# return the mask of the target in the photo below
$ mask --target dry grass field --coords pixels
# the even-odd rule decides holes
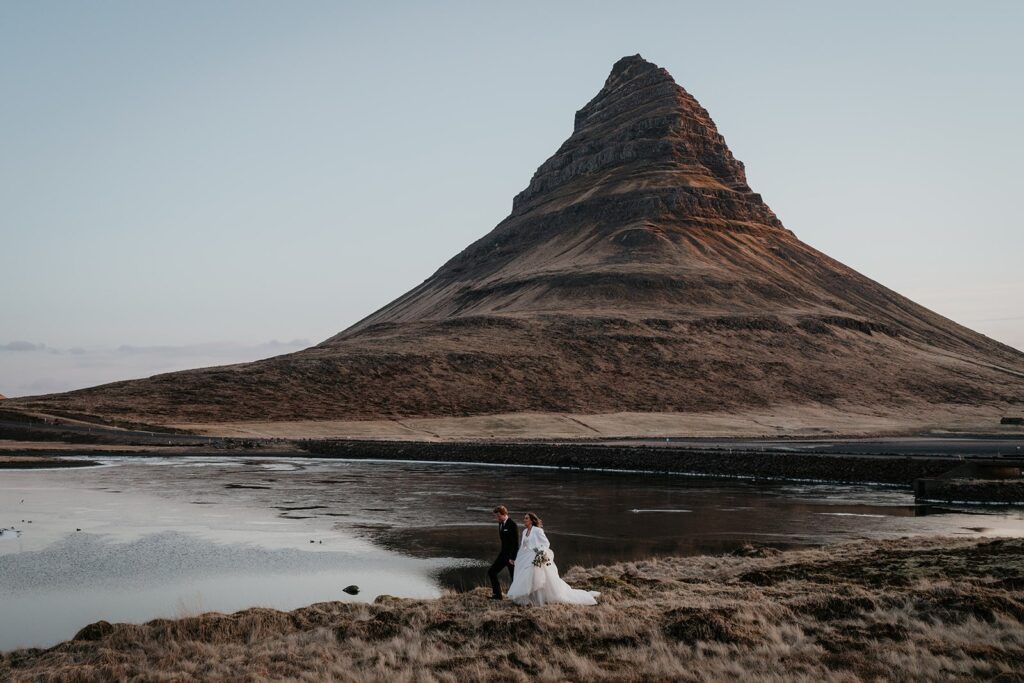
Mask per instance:
[[[488,601],[486,589],[429,600],[378,599],[372,604],[326,602],[290,612],[256,608],[230,615],[207,614],[133,625],[100,623],[84,628],[76,639],[47,650],[22,650],[0,655],[0,679],[15,681],[321,681],[328,680],[447,681],[486,680],[539,681],[739,680],[748,681],[1024,681],[1024,540],[899,539],[787,552],[754,548],[729,556],[676,558],[572,570],[567,577],[573,585],[603,592],[600,606],[526,608]]]

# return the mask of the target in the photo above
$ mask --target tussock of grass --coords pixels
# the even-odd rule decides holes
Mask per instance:
[[[26,681],[339,680],[440,681],[489,680],[615,680],[748,681],[973,680],[1024,681],[1024,540],[969,541],[945,539],[891,540],[783,553],[751,551],[730,556],[663,559],[570,571],[568,579],[577,587],[603,591],[598,607],[547,606],[539,609],[489,602],[487,589],[422,601],[381,597],[373,604],[321,603],[288,613],[258,608],[227,615],[214,613],[138,625],[97,623],[84,628],[75,639],[46,650],[21,650],[0,655],[0,680]]]

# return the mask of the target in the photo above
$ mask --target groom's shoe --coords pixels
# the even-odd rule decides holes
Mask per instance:
[[[491,595],[490,600],[500,601],[504,598],[500,595]]]

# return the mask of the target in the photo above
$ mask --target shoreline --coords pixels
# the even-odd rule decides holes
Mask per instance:
[[[128,679],[307,679],[358,680],[416,676],[418,680],[707,680],[723,679],[774,680],[798,673],[810,680],[1016,680],[1024,663],[1024,539],[959,539],[935,537],[846,543],[823,548],[783,551],[751,546],[729,555],[655,559],[566,571],[565,577],[574,587],[602,592],[598,607],[555,605],[528,609],[488,600],[488,588],[423,601],[380,596],[373,603],[323,602],[288,612],[255,607],[228,615],[212,613],[133,624],[94,623],[83,627],[73,639],[46,649],[21,649],[0,654],[0,678],[15,681],[73,679],[80,681]]]
[[[579,470],[614,473],[661,474],[710,478],[876,485],[909,488],[916,479],[940,476],[962,463],[954,458],[921,456],[787,453],[745,450],[725,451],[687,448],[536,443],[453,443],[362,441],[300,443],[298,449],[253,449],[244,451],[202,448],[105,449],[93,447],[74,454],[72,449],[43,449],[30,451],[31,455],[0,454],[0,469],[74,468],[100,465],[93,458],[109,457],[128,458],[221,457],[234,458],[298,458],[497,467],[523,467]]]
[[[906,441],[814,440],[801,442],[707,441],[695,439],[658,442],[475,441],[449,442],[324,439],[229,442],[166,446],[93,443],[79,447],[70,443],[0,441],[0,471],[98,466],[97,458],[149,458],[202,457],[227,458],[312,458],[449,465],[525,467],[639,474],[670,474],[689,477],[820,484],[853,484],[913,488],[921,502],[969,502],[1009,505],[1024,505],[1024,483],[1020,479],[1024,458],[1016,442],[973,437]],[[993,477],[978,473],[999,473]],[[904,453],[890,452],[901,447]]]
[[[967,462],[973,463],[1017,467],[1024,465],[1023,458],[1007,457],[996,458],[884,453],[822,453],[748,448],[694,448],[692,442],[685,444],[631,444],[625,445],[531,441],[503,442],[429,442],[334,439],[301,441],[285,444],[262,444],[252,448],[168,447],[136,447],[91,445],[80,450],[71,445],[62,448],[0,449],[0,469],[71,468],[99,465],[93,458],[116,457],[145,459],[154,457],[305,458],[484,466],[529,467],[627,473],[664,474],[697,477],[912,487],[915,480],[940,477]]]

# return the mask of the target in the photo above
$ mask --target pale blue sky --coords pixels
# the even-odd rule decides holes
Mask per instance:
[[[0,394],[19,395],[144,375],[177,367],[246,360],[325,339],[404,292],[502,219],[533,172],[571,132],[573,114],[599,90],[614,60],[637,52],[666,68],[709,110],[736,156],[746,163],[750,184],[801,239],[926,306],[1017,348],[1024,348],[1024,246],[1020,202],[1024,148],[1024,2],[537,3],[143,2],[0,1],[0,266],[5,282],[0,298]]]

